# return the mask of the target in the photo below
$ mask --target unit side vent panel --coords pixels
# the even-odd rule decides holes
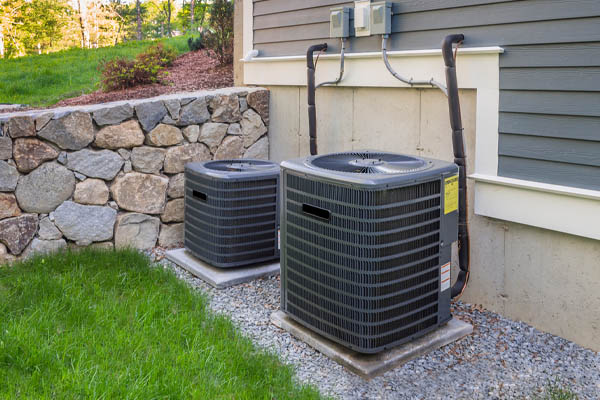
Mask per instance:
[[[278,255],[277,233],[278,225],[278,179],[277,175],[268,178],[232,181],[213,179],[196,174],[186,173],[185,192],[185,247],[197,256],[216,266],[234,266],[250,264],[273,259]]]
[[[438,322],[439,269],[440,262],[441,179],[391,189],[375,190],[358,189],[286,173],[284,216],[286,222],[285,243],[285,308],[288,313],[305,324],[351,347],[361,349],[373,349],[399,343],[434,327]],[[307,203],[312,208],[326,210],[326,219],[305,212]]]

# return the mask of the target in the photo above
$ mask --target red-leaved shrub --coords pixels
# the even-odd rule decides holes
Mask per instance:
[[[163,82],[167,74],[166,67],[171,66],[176,57],[176,52],[173,48],[165,47],[161,42],[151,46],[145,52],[139,53],[133,61],[122,57],[118,57],[111,60],[101,62],[98,67],[102,76],[101,82],[102,88],[106,91],[125,89],[139,85],[159,82]]]

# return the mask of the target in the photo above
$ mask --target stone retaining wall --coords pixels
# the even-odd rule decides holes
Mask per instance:
[[[189,162],[214,159],[249,158],[268,159],[269,92],[261,88],[228,88],[209,92],[187,93],[140,100],[0,115],[0,264],[37,252],[45,252],[69,246],[132,247],[145,250],[156,246],[171,247],[181,245],[183,238],[184,165]]]

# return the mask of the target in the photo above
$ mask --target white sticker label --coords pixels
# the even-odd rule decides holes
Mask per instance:
[[[450,263],[445,263],[447,264],[442,265],[440,270],[441,276],[441,291],[444,291],[450,288],[450,278],[451,280],[450,273]]]
[[[280,229],[278,229],[278,250],[280,250],[281,249],[280,244],[281,244],[280,233]]]

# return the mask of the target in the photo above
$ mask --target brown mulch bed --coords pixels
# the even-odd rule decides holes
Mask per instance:
[[[165,94],[213,89],[233,86],[233,65],[219,65],[218,61],[204,50],[194,52],[189,52],[179,56],[167,70],[168,74],[165,84],[153,84],[137,86],[129,89],[107,92],[100,90],[76,97],[65,99],[49,107],[40,108],[50,108],[80,105],[85,105],[124,100],[146,98]],[[0,112],[8,112],[32,110],[37,108],[21,108],[9,110],[0,110]]]

